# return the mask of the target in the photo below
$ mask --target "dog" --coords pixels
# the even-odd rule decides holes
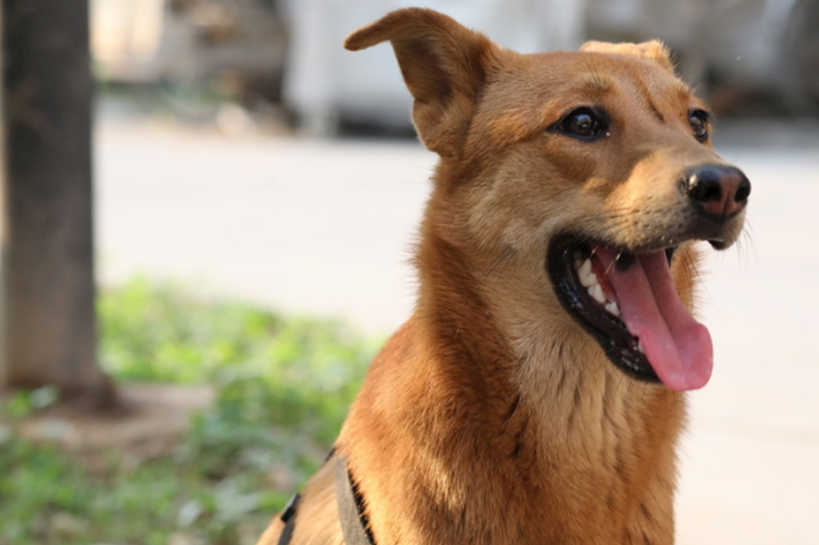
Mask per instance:
[[[711,145],[711,113],[677,76],[667,48],[657,40],[638,44],[585,43],[578,52],[515,54],[435,10],[412,8],[395,11],[351,34],[344,45],[355,52],[389,40],[414,100],[412,118],[423,145],[440,155],[415,254],[419,284],[416,310],[374,360],[328,460],[264,534],[259,545],[582,544],[670,544],[674,542],[675,445],[685,422],[685,391],[704,387],[712,372],[712,346],[708,330],[692,317],[699,254],[708,243],[718,251],[730,247],[741,235],[751,184],[741,171],[717,156]]]

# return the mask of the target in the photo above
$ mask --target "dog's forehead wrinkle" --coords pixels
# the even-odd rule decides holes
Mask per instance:
[[[604,75],[592,65],[589,71],[589,77],[586,85],[595,90],[602,91],[607,91],[614,86],[614,82],[612,78]]]
[[[617,95],[619,101],[630,95],[640,101],[654,117],[664,122],[670,118],[687,117],[687,112],[695,99],[690,88],[674,74],[644,59],[635,59],[622,57],[619,61],[619,66],[615,76],[606,76],[608,89],[615,88],[619,90]]]

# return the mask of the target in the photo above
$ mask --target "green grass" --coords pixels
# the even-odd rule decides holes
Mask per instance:
[[[170,457],[127,465],[112,454],[105,468],[91,468],[52,447],[30,444],[0,426],[0,545],[82,544],[165,545],[183,535],[190,543],[215,545],[253,543],[271,516],[318,466],[337,433],[378,343],[364,340],[339,322],[299,318],[287,319],[246,304],[206,299],[178,286],[136,279],[121,287],[103,292],[98,301],[101,359],[116,381],[149,381],[214,384],[218,393],[215,408],[195,417],[188,432]],[[55,398],[49,389],[12,395],[0,409],[9,419],[20,418]]]

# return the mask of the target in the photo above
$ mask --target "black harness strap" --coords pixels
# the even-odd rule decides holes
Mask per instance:
[[[374,545],[374,541],[368,526],[368,521],[363,509],[362,498],[357,487],[352,481],[346,463],[346,458],[342,454],[336,459],[335,478],[335,485],[339,516],[343,535],[346,545]]]
[[[369,522],[363,508],[363,499],[356,484],[352,480],[346,465],[346,459],[342,454],[336,458],[335,477],[335,487],[339,517],[344,540],[346,545],[376,545],[368,526]],[[285,525],[280,535],[277,545],[289,545],[292,538],[296,511],[300,500],[300,495],[296,494],[290,500],[283,510],[280,518]],[[335,453],[331,451],[331,456]]]
[[[295,514],[300,498],[300,494],[295,494],[288,502],[282,512],[280,518],[285,524],[279,539],[278,545],[288,545],[291,541],[295,518]]]

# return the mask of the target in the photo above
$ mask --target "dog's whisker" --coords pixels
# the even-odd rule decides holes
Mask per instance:
[[[506,247],[482,274],[479,283],[484,284],[488,278],[502,262],[505,266],[514,257],[515,251],[513,247]],[[504,269],[501,266],[501,271]]]

